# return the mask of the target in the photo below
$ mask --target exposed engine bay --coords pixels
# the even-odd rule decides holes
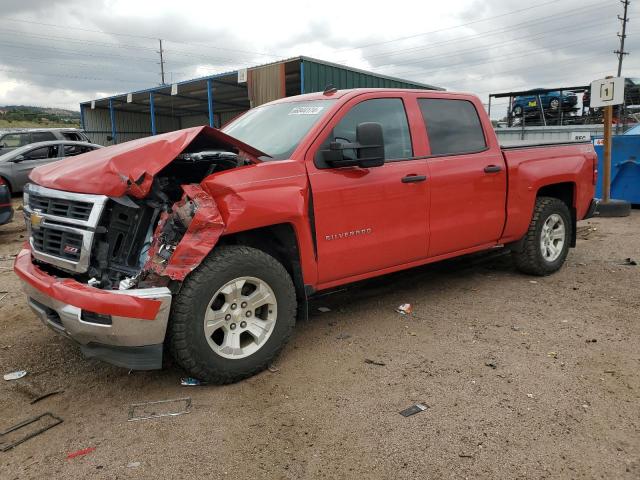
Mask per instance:
[[[131,196],[109,197],[95,231],[89,265],[87,272],[73,275],[76,280],[103,289],[117,289],[124,290],[136,287],[150,287],[167,286],[172,278],[162,275],[162,268],[172,256],[195,216],[201,202],[211,201],[198,185],[205,177],[252,163],[241,154],[222,150],[201,150],[193,152],[183,152],[159,172],[153,179],[152,185],[147,197],[140,199]],[[46,263],[38,262],[48,271],[59,269]]]

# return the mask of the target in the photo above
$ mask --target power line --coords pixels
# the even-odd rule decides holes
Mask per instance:
[[[363,59],[367,60],[392,55],[405,54],[427,49],[431,49],[436,46],[449,45],[453,43],[466,42],[486,37],[521,29],[524,25],[528,27],[549,21],[553,21],[567,17],[574,19],[578,16],[596,9],[600,8],[599,4],[593,4],[589,7],[588,5],[577,14],[574,10],[570,10],[532,20],[527,21],[500,28],[466,36],[415,47],[389,51],[374,55],[364,56]],[[541,33],[545,33],[562,29],[566,29],[566,27],[559,27],[561,28],[546,31]]]
[[[75,30],[109,35],[118,36],[123,36],[157,41],[157,37],[152,37],[141,35],[132,34],[117,32],[112,32],[95,29],[91,29],[66,25],[62,25],[12,18],[3,18],[3,21],[15,22],[29,24],[45,26],[69,30]],[[282,55],[279,55],[268,53],[229,48],[221,47],[215,45],[194,43],[177,40],[165,39],[170,42],[188,45],[199,46],[205,48],[230,51],[241,53],[274,57],[279,57]]]
[[[413,60],[408,62],[403,62],[396,65],[402,66],[425,62],[425,61],[435,59],[458,58],[465,54],[481,51],[491,52],[495,48],[502,48],[505,43],[517,42],[518,41],[529,40],[546,36],[550,32],[544,32],[533,36],[529,36],[507,42],[500,42],[493,44],[485,45],[479,48],[457,51],[453,53],[438,55],[430,57],[424,57],[417,60]],[[599,20],[588,24],[578,25],[571,29],[566,29],[569,31],[581,29],[591,26],[601,25],[603,23]],[[410,73],[414,73],[414,70],[409,70],[405,71],[392,73],[395,75]],[[495,61],[499,61],[513,54],[505,54]],[[465,61],[463,61],[453,65],[459,65],[463,64],[468,65],[473,65]],[[551,49],[548,47],[542,46],[535,50],[543,49],[547,51]],[[561,44],[563,48],[574,43],[566,43]],[[608,36],[608,34],[603,34],[597,37]],[[481,60],[480,63],[486,63],[486,60]],[[592,35],[587,38],[597,38]],[[450,63],[445,66],[452,66]],[[443,68],[441,67],[436,67],[436,69]],[[517,54],[522,52],[513,52]]]
[[[497,15],[488,17],[457,25],[436,30],[434,30],[388,40],[366,44],[336,51],[335,53],[346,51],[356,50],[370,47],[385,44],[406,40],[422,36],[456,29],[508,16],[538,8],[558,2],[553,0],[536,5],[517,10],[512,11]]]

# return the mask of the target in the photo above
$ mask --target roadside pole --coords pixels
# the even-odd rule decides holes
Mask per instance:
[[[602,196],[603,203],[608,203],[611,199],[610,195],[611,179],[611,161],[612,139],[612,131],[613,107],[610,105],[604,107],[603,117],[604,127],[604,142],[603,149],[604,153],[603,160],[603,179]]]
[[[624,92],[625,82],[624,78],[618,77],[614,78],[610,76],[604,79],[598,80],[591,83],[591,107],[603,107],[604,144],[603,147],[602,197],[601,201],[598,205],[597,214],[602,217],[622,217],[630,215],[631,207],[630,203],[624,200],[616,200],[611,198],[611,161],[613,141],[612,134],[613,112],[613,105],[621,105],[624,101]]]

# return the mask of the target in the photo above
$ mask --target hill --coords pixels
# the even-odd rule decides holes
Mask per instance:
[[[80,112],[58,108],[38,107],[18,105],[8,105],[6,106],[0,106],[0,128],[51,127],[79,127],[80,123]]]

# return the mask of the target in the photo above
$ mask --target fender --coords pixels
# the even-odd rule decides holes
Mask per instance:
[[[154,238],[150,251],[150,258],[144,269],[181,282],[188,274],[200,264],[223,236],[273,225],[287,223],[292,225],[297,239],[304,284],[315,285],[317,281],[317,268],[307,204],[310,200],[306,168],[301,162],[286,160],[254,164],[246,167],[221,172],[205,178],[200,185],[183,185],[184,197],[174,205],[172,213],[163,213],[154,233]],[[177,245],[172,245],[168,238],[176,233],[177,225],[187,228]]]
[[[559,146],[551,149],[521,149],[512,153],[508,149],[504,153],[507,161],[508,171],[508,184],[506,222],[504,231],[499,243],[509,243],[519,240],[525,235],[530,223],[538,194],[542,188],[561,183],[570,183],[574,185],[574,194],[570,208],[576,208],[576,219],[582,219],[586,214],[594,192],[583,185],[591,185],[592,171],[592,162],[590,156],[594,153],[589,151],[588,147],[576,151],[575,146]]]

